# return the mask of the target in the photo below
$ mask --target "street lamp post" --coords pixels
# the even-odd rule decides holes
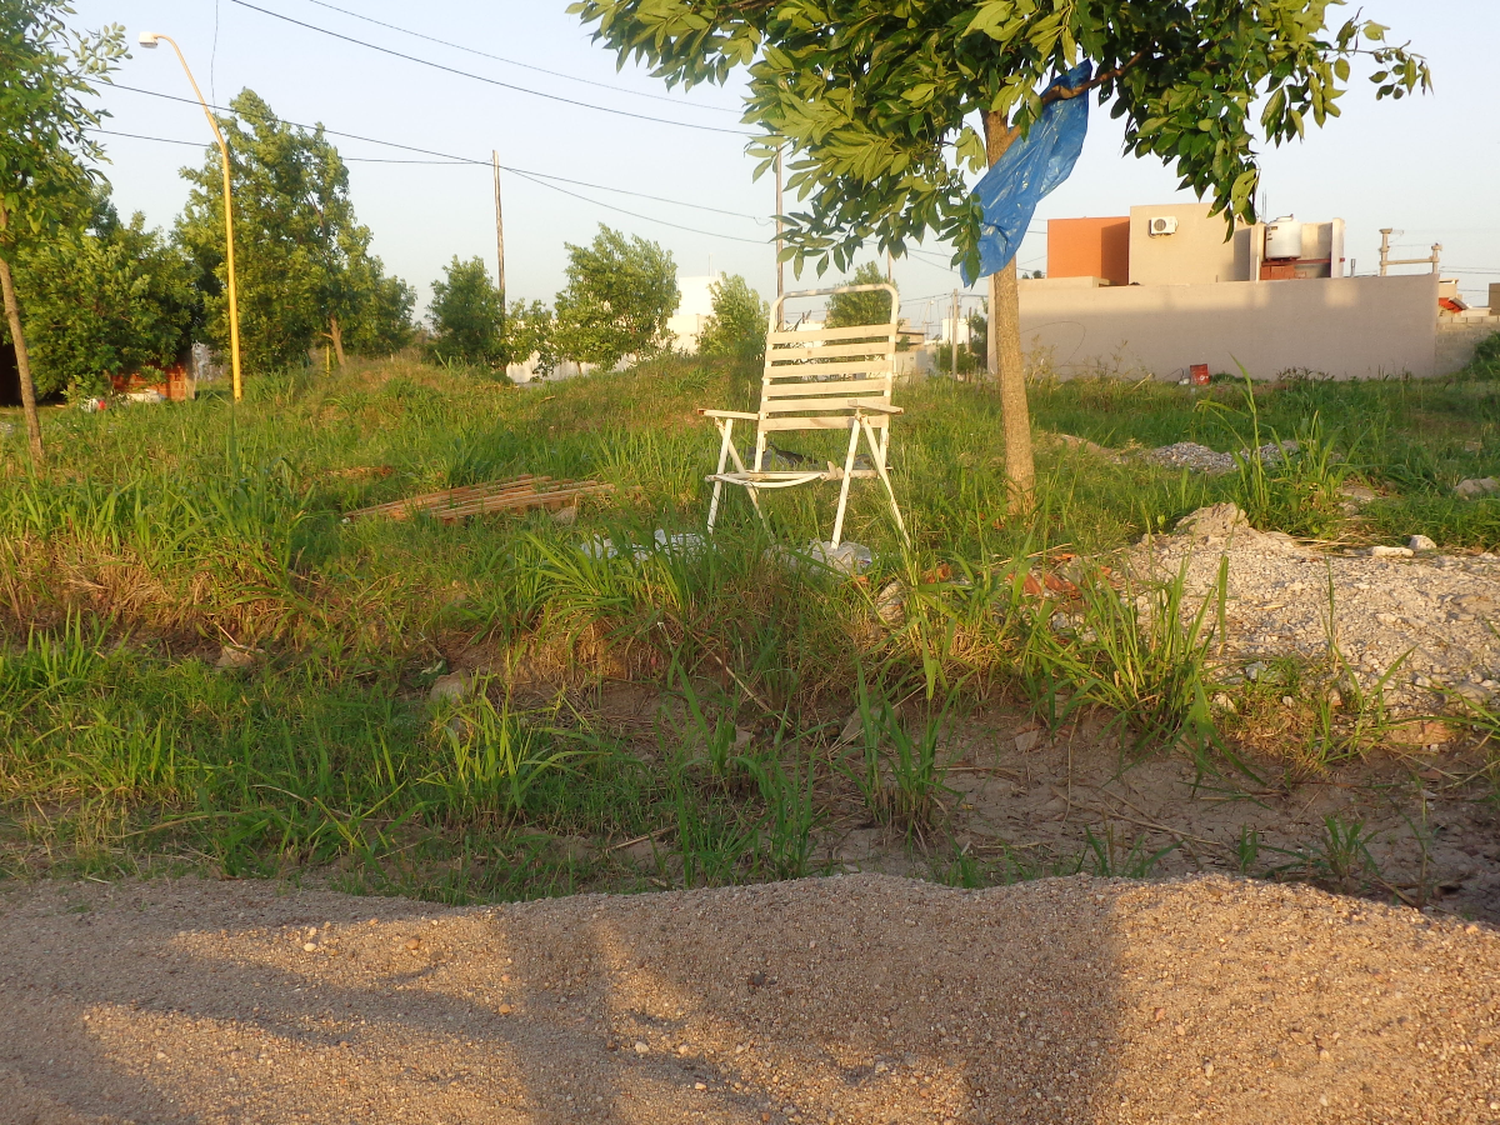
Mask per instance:
[[[223,175],[223,199],[226,245],[226,254],[231,357],[234,399],[239,402],[243,392],[241,370],[239,329],[233,231],[230,158],[226,141],[196,82],[179,46],[170,36],[158,33],[142,32],[139,37],[139,43],[143,48],[154,49],[164,40],[172,46],[204,111],[215,136],[221,152]]]

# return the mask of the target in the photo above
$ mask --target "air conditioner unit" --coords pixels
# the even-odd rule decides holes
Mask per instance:
[[[1167,216],[1149,218],[1148,224],[1148,234],[1152,237],[1172,235],[1176,233],[1179,224],[1175,217]]]

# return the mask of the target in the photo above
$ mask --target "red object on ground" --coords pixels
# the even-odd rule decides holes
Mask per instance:
[[[1208,364],[1192,364],[1189,369],[1192,384],[1196,386],[1204,386],[1209,385],[1211,378]]]

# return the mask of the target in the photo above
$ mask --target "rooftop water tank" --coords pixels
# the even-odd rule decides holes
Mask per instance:
[[[1282,259],[1299,259],[1303,252],[1303,226],[1291,216],[1284,216],[1267,224],[1265,232],[1265,251],[1264,255],[1267,260]]]

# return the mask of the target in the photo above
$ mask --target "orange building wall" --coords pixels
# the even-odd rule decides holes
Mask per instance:
[[[1100,277],[1115,285],[1129,284],[1130,221],[1128,217],[1099,218],[1053,219],[1048,221],[1048,248],[1046,273],[1049,278],[1072,277]]]

